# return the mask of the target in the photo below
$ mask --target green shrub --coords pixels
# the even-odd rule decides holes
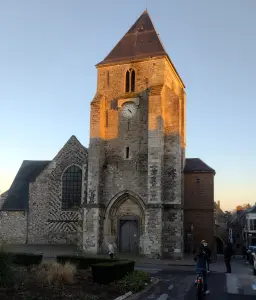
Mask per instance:
[[[122,278],[129,273],[132,273],[134,270],[135,262],[133,261],[128,261],[122,260],[124,261],[120,261],[104,263],[99,263],[91,266],[92,270],[93,281],[102,284],[107,284],[116,280],[118,280]]]
[[[150,283],[150,278],[149,274],[143,271],[135,271],[133,272],[128,274],[122,279],[116,282],[116,284],[121,291],[124,292],[132,291],[132,292],[136,293],[144,289],[146,284]]]
[[[37,265],[41,264],[43,256],[42,254],[38,254],[22,253],[11,253],[12,258],[12,262],[17,265],[26,266]]]
[[[12,281],[13,275],[12,268],[12,257],[10,253],[3,251],[3,249],[0,249],[0,287],[5,287],[9,285]]]
[[[76,265],[77,269],[86,269],[90,267],[91,265],[99,263],[110,262],[115,262],[118,260],[116,259],[105,258],[93,257],[78,256],[74,255],[73,256],[69,255],[60,255],[58,256],[57,257],[57,262],[63,264],[64,264],[68,262],[72,264]]]

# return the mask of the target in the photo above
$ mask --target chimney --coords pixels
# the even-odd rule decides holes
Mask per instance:
[[[217,205],[219,209],[220,207],[220,201],[217,201]]]

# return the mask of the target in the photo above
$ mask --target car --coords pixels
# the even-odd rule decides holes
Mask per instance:
[[[248,249],[249,258],[249,262],[253,267],[253,272],[256,277],[256,247],[254,246],[249,246]]]
[[[254,252],[251,253],[253,260],[253,273],[256,277],[256,253]]]

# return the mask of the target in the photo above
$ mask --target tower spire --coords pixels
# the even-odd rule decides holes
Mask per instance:
[[[127,61],[138,59],[163,56],[166,56],[167,54],[157,33],[155,29],[147,9],[146,9],[132,26],[113,49],[102,62],[100,62],[97,66],[111,63]]]

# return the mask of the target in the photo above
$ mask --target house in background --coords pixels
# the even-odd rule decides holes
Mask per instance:
[[[231,244],[232,242],[234,252],[238,255],[243,254],[243,248],[252,245],[256,245],[256,206],[251,207],[248,205],[244,206],[238,206],[233,214],[233,217],[228,224],[228,230],[231,234]]]
[[[222,208],[221,210],[220,201],[217,201],[217,204],[215,201],[214,206],[214,222],[215,226],[214,226],[215,248],[217,254],[222,254],[224,250],[224,247],[227,242],[228,238],[227,224],[227,220],[225,212],[223,212]]]
[[[229,232],[231,232],[231,238],[232,236],[231,242],[233,246],[233,250],[235,254],[240,255],[244,254],[243,253],[243,249],[246,244],[245,239],[244,230],[246,221],[247,209],[237,209],[233,217],[229,223],[228,228],[229,226]]]
[[[242,223],[243,229],[243,236],[246,247],[250,246],[251,245],[256,246],[256,206],[255,204],[252,208],[247,210],[246,213],[243,224]]]

